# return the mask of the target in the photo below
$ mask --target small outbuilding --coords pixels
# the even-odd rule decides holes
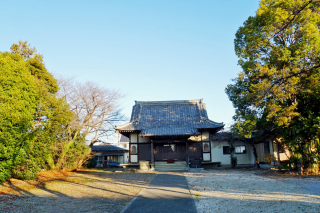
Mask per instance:
[[[101,145],[96,145],[92,146],[91,150],[95,157],[97,163],[96,164],[97,167],[107,167],[107,164],[110,163],[117,163],[122,164],[126,163],[125,155],[129,152],[129,150],[115,145],[109,144],[99,144]]]

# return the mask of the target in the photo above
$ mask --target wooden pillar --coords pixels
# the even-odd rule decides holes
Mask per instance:
[[[129,133],[129,145],[128,143],[129,147],[129,157],[128,162],[130,165],[131,161],[131,133]]]
[[[151,142],[151,151],[150,149],[151,153],[151,170],[154,171],[155,170],[154,167],[154,153],[153,142]]]
[[[188,142],[186,142],[186,147],[187,161],[187,169],[189,172],[190,167],[189,169],[189,155],[188,151],[189,149]]]

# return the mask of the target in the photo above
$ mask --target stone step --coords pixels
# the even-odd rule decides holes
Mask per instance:
[[[161,162],[155,162],[155,164],[162,165],[167,165],[168,164],[170,165],[179,164],[177,165],[182,164],[186,164],[186,162],[182,162],[178,161],[173,163]]]
[[[186,166],[186,161],[176,161],[173,163],[169,163],[169,164],[166,162],[155,162],[155,170],[158,171],[185,171],[187,169]]]
[[[172,167],[186,167],[186,164],[182,164],[184,165],[155,165],[155,167],[169,167],[167,168]]]
[[[179,171],[187,171],[187,169],[155,169],[155,171],[164,172],[170,172],[173,171],[171,172],[176,171],[174,172]]]
[[[156,170],[161,169],[181,169],[182,170],[187,168],[184,166],[182,167],[155,167]]]
[[[182,165],[155,165],[155,167],[184,167],[182,166],[186,167],[188,165],[184,164],[180,164]]]
[[[176,164],[179,165],[186,164],[186,161],[177,161],[173,163],[161,162],[155,162],[155,165],[169,165],[167,164],[172,165]]]
[[[162,169],[169,168],[173,169],[186,168],[186,166],[155,166],[157,167],[153,167],[157,169]]]
[[[182,164],[155,164],[155,166],[180,166],[185,165],[185,166],[188,164],[184,163]]]

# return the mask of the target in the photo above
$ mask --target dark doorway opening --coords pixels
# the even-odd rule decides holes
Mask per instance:
[[[168,144],[156,144],[155,147],[155,160],[158,161],[162,161],[170,159],[177,160],[185,161],[186,159],[186,147],[185,143],[172,143]]]

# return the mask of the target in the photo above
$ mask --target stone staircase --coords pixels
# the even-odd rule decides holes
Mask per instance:
[[[158,171],[186,171],[186,167],[187,165],[186,161],[176,161],[173,163],[169,163],[169,164],[166,162],[155,162],[155,170]]]

